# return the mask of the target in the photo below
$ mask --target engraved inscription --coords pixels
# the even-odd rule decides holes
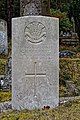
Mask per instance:
[[[25,39],[30,42],[33,43],[39,43],[45,40],[46,38],[46,30],[45,26],[40,22],[34,21],[30,23],[25,27]]]

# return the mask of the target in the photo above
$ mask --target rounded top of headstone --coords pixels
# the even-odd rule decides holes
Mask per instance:
[[[38,15],[40,16],[36,16],[30,15],[32,16],[24,16],[13,18],[11,19],[14,20],[20,19],[33,18],[42,18],[55,20],[59,20],[59,18],[46,16]]]
[[[5,20],[1,19],[0,20],[0,31],[6,31],[7,27],[7,22]]]

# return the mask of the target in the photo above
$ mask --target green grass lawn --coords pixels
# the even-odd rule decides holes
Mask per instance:
[[[7,62],[7,59],[0,59],[0,75],[4,75],[5,73],[5,66]]]
[[[76,101],[65,103],[65,104],[58,107],[54,109],[50,109],[46,110],[48,109],[42,110],[43,109],[39,110],[35,109],[36,110],[24,110],[20,111],[14,110],[10,110],[6,112],[1,113],[0,116],[0,120],[80,120],[80,100],[76,100]]]
[[[64,45],[60,45],[59,48],[60,52],[61,51],[67,50],[72,51],[76,53],[80,52],[80,45],[74,46]]]
[[[9,91],[10,92],[6,92],[0,91],[0,102],[3,102],[11,100],[11,92]]]
[[[68,58],[60,58],[59,65],[60,69],[59,74],[60,90],[60,96],[74,96],[74,94],[69,94],[69,92],[67,91],[69,91],[67,87],[66,82],[72,81],[78,91],[78,94],[76,95],[80,95],[80,58],[72,58],[74,59]]]

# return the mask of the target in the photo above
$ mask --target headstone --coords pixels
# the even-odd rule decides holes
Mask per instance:
[[[0,54],[7,54],[8,50],[7,37],[7,22],[1,19],[0,20]]]
[[[3,89],[6,90],[11,90],[12,86],[12,59],[11,52],[8,57],[7,63],[5,67],[5,71],[4,80]]]
[[[57,106],[59,102],[59,23],[58,18],[53,18],[42,16],[23,16],[25,17],[13,18],[12,21],[12,108],[15,109],[25,109],[25,108],[29,109],[42,108],[45,106],[50,106],[51,108]]]
[[[20,16],[33,15],[49,15],[50,13],[50,0],[20,0]]]

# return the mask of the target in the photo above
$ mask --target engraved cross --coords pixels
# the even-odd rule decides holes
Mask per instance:
[[[38,62],[34,62],[34,73],[30,73],[26,74],[28,73],[25,74],[27,78],[28,77],[35,77],[35,81],[36,79],[36,77],[45,77],[46,75],[46,73],[37,73],[36,68],[37,67],[36,64]]]
[[[36,70],[37,66],[37,62],[34,62],[34,73],[30,73],[26,74],[25,73],[26,77],[33,77],[34,79],[34,90],[35,88],[34,92],[34,96],[36,96],[36,78],[39,77],[46,77],[46,73],[37,73],[37,68]]]

